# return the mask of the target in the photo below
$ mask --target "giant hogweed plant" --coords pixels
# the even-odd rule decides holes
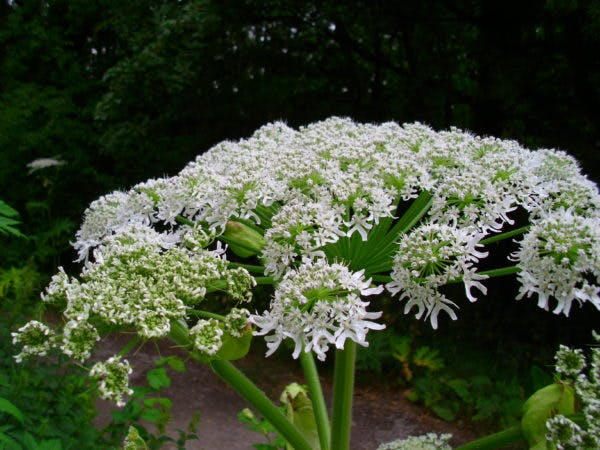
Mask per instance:
[[[33,320],[14,333],[14,342],[22,347],[17,359],[59,351],[84,363],[102,333],[133,329],[141,340],[167,338],[186,348],[192,358],[207,364],[262,414],[294,449],[348,450],[349,446],[356,345],[367,346],[367,333],[383,329],[379,302],[390,301],[436,328],[441,320],[457,318],[457,304],[440,289],[447,284],[463,283],[466,296],[472,303],[487,293],[486,279],[514,274],[520,284],[519,298],[534,297],[540,307],[567,316],[573,304],[589,303],[600,310],[600,197],[596,185],[582,175],[576,161],[565,152],[545,149],[531,152],[513,141],[477,137],[457,129],[438,133],[421,124],[358,124],[346,119],[334,118],[294,130],[279,122],[264,126],[246,141],[221,143],[198,157],[174,177],[145,181],[126,192],[116,191],[91,203],[74,243],[84,267],[77,278],[59,269],[41,299],[63,308],[64,325],[56,329]],[[230,362],[246,354],[252,335],[264,337],[270,355],[289,340],[293,357],[301,359],[314,412],[317,441],[295,424]],[[89,375],[99,380],[99,394],[120,404],[131,391],[127,384],[132,368],[122,353],[92,366]],[[327,410],[313,357],[323,360],[335,353],[334,386],[331,416]],[[505,263],[482,270],[493,243],[517,241],[517,245]],[[256,285],[272,285],[273,293],[268,310],[256,310],[251,299]],[[214,295],[229,297],[230,311],[225,314],[209,311],[205,299]],[[515,223],[516,215],[528,217],[525,224]]]

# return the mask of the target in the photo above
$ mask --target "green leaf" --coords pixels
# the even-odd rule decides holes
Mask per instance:
[[[471,403],[473,399],[470,391],[469,390],[469,384],[466,380],[462,379],[455,379],[446,383],[463,401],[467,403]]]
[[[572,387],[561,383],[554,383],[539,390],[529,397],[523,406],[523,416],[521,422],[522,432],[530,447],[534,447],[541,442],[545,442],[546,426],[546,421],[556,414],[568,415],[575,413],[575,395]]]
[[[238,337],[234,337],[227,333],[223,335],[221,349],[217,352],[216,357],[223,360],[235,360],[240,359],[245,356],[249,351],[253,335],[251,327],[247,327],[239,338]]]
[[[22,413],[18,408],[5,398],[0,398],[0,413],[5,413],[11,415],[21,423],[24,423],[25,419]]]
[[[157,404],[165,410],[171,409],[172,405],[172,401],[169,399],[165,397],[159,397],[157,398],[149,398],[144,400],[143,404],[147,407],[151,407]]]
[[[308,396],[308,392],[306,388],[294,382],[287,386],[282,393],[280,397],[281,402],[286,406],[286,414],[291,421],[305,438],[312,448],[319,449],[320,447],[318,432],[312,403]],[[286,448],[289,450],[293,450],[289,443]]]
[[[167,365],[172,369],[177,372],[185,372],[185,364],[182,359],[176,356],[169,356],[159,359],[156,363],[156,367],[161,367]]]
[[[171,380],[169,377],[165,368],[156,368],[149,371],[146,376],[147,380],[149,384],[153,389],[158,390],[162,388],[170,386]]]
[[[0,432],[0,444],[2,443],[6,445],[0,445],[0,448],[8,450],[21,450],[23,447],[14,439],[10,436],[4,433]]]
[[[45,440],[40,442],[36,450],[63,450],[62,442],[58,439],[48,439],[50,440]]]
[[[2,215],[8,217],[16,217],[19,215],[17,211],[9,205],[3,201],[1,199],[0,201],[0,215]]]
[[[22,442],[27,449],[32,450],[37,450],[38,448],[38,444],[35,439],[30,433],[26,432],[25,432],[22,438]]]
[[[447,421],[453,421],[456,417],[459,407],[457,403],[451,402],[445,402],[443,403],[436,403],[431,406],[431,409],[441,418]]]
[[[158,409],[154,408],[149,408],[151,409],[147,409],[143,410],[140,416],[141,419],[154,424],[160,423],[165,416],[164,412]]]

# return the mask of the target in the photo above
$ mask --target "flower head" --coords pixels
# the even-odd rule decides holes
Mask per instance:
[[[342,264],[330,264],[321,258],[315,261],[306,260],[297,270],[288,271],[277,287],[269,310],[260,315],[252,315],[249,320],[258,327],[256,335],[267,335],[268,355],[272,354],[285,338],[290,338],[294,343],[293,357],[297,358],[301,351],[314,351],[320,360],[324,360],[329,345],[334,345],[339,349],[343,348],[346,339],[350,339],[363,346],[367,346],[366,335],[370,329],[382,330],[385,326],[372,321],[380,317],[381,313],[367,312],[366,307],[370,304],[361,300],[361,296],[366,296],[382,293],[383,287],[371,287],[371,280],[365,280],[362,272],[352,272]]]

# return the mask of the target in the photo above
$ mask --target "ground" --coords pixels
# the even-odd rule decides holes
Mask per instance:
[[[172,384],[163,394],[173,400],[172,421],[169,426],[170,436],[176,436],[175,429],[186,429],[191,416],[196,412],[201,415],[198,431],[199,440],[189,441],[186,448],[190,450],[251,450],[253,443],[266,442],[262,436],[249,430],[236,417],[238,412],[249,405],[215,375],[208,366],[189,360],[186,372],[171,374]],[[352,428],[352,450],[375,450],[380,443],[411,435],[423,434],[429,432],[452,433],[454,446],[471,440],[476,436],[459,424],[450,424],[434,417],[430,412],[410,402],[405,398],[401,389],[378,383],[358,383],[355,391]],[[277,399],[284,386],[294,381],[303,382],[302,372],[298,362],[285,360],[283,356],[264,358],[259,341],[254,351],[235,364],[264,390],[270,398]],[[166,345],[158,346],[147,344],[127,357],[134,368],[133,385],[140,385],[144,383],[146,371],[152,368],[159,353],[163,355],[177,353],[177,349],[173,349]],[[118,338],[103,341],[96,358],[106,358],[116,353],[124,345]],[[111,402],[99,401],[100,414],[96,424],[101,425],[108,420],[108,412],[115,407]],[[325,397],[330,399],[332,389],[330,371],[324,370],[322,380]]]

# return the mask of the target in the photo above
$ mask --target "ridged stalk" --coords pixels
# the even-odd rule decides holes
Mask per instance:
[[[350,450],[350,440],[352,413],[352,405],[356,352],[356,343],[349,339],[347,339],[343,350],[336,351],[335,367],[334,372],[334,384],[331,438],[331,448],[337,450]]]
[[[328,413],[316,365],[313,357],[312,352],[301,351],[300,360],[308,387],[312,404],[319,437],[319,441],[321,450],[329,450],[331,435]]]

